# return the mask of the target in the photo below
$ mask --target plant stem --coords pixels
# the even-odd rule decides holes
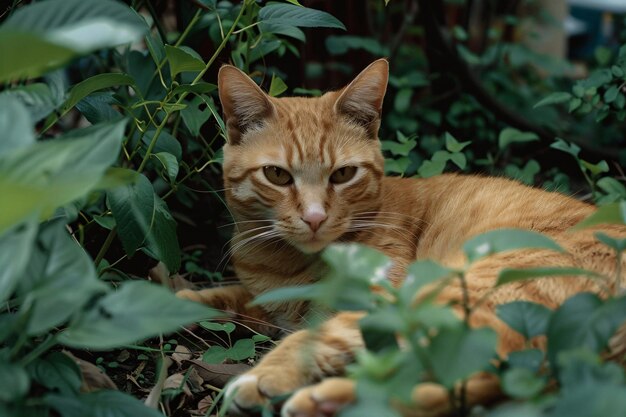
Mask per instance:
[[[57,344],[56,335],[51,335],[49,334],[45,340],[41,343],[34,349],[26,355],[19,361],[21,365],[25,366],[31,362],[39,357]]]
[[[112,243],[117,233],[117,228],[115,227],[110,230],[110,231],[106,238],[104,243],[103,244],[94,261],[94,263],[97,267],[104,257],[108,249]]]

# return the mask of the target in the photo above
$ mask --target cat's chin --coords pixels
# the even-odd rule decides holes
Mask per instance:
[[[306,254],[312,254],[320,252],[330,244],[330,242],[323,240],[312,240],[304,242],[303,241],[297,242],[292,243],[297,249]]]

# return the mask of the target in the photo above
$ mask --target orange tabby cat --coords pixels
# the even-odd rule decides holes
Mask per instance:
[[[270,98],[246,75],[231,65],[222,67],[219,74],[219,92],[228,129],[228,142],[224,149],[224,178],[227,201],[238,225],[231,250],[234,267],[242,285],[178,293],[184,297],[292,329],[300,327],[308,306],[305,302],[280,302],[262,308],[245,306],[256,296],[274,288],[312,283],[324,273],[319,251],[334,241],[361,242],[385,253],[395,262],[388,278],[397,285],[404,276],[404,267],[415,260],[429,258],[447,266],[462,267],[465,261],[460,245],[470,237],[495,228],[524,228],[549,235],[569,252],[564,254],[541,250],[526,250],[497,254],[475,263],[467,275],[471,302],[478,299],[493,287],[497,274],[503,267],[576,266],[611,275],[615,262],[613,252],[595,240],[590,231],[572,233],[567,230],[593,212],[594,207],[559,194],[531,188],[507,179],[449,175],[426,179],[389,178],[383,176],[383,159],[377,137],[382,103],[388,79],[388,64],[384,59],[373,62],[344,89],[315,98]],[[339,377],[363,343],[357,323],[362,313],[340,312],[324,323],[318,331],[298,330],[287,337],[252,369],[230,385],[233,413],[242,414],[258,405],[267,404],[271,397],[296,391],[281,409],[284,417],[327,416],[355,398],[353,381]],[[496,305],[523,298],[554,308],[576,292],[599,289],[587,279],[553,278],[500,287],[472,317],[472,326],[492,326],[499,334],[498,352],[503,355],[523,347],[523,338],[498,319],[494,312]],[[434,384],[420,384],[414,391],[415,407],[402,411],[408,415],[444,415],[450,411],[446,390]],[[497,378],[481,373],[468,382],[467,399],[470,404],[490,402],[500,396]],[[461,300],[461,287],[453,282],[439,295],[442,303]],[[626,237],[626,229],[616,226],[602,227],[612,235]]]

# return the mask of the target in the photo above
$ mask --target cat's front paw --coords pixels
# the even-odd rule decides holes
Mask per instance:
[[[295,390],[300,386],[297,379],[284,374],[285,369],[269,369],[261,370],[257,368],[252,371],[244,374],[238,377],[227,386],[225,396],[228,402],[230,401],[229,411],[230,415],[244,416],[260,414],[261,409],[266,408],[277,410],[286,396]]]
[[[281,417],[330,417],[335,416],[342,408],[355,401],[355,382],[346,378],[328,378],[317,384],[312,386],[302,388],[292,395],[282,408]]]

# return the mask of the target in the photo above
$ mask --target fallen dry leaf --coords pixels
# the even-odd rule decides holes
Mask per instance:
[[[191,359],[193,355],[189,349],[186,346],[182,345],[177,345],[175,349],[175,351],[171,356],[171,357],[177,364],[180,367],[183,361],[189,360]]]
[[[78,366],[81,372],[82,379],[82,383],[80,388],[81,392],[91,392],[103,389],[109,389],[116,390],[118,389],[114,382],[102,370],[92,363],[85,361],[76,357],[69,352],[63,350],[63,353],[72,359]]]
[[[185,380],[185,375],[181,373],[177,373],[169,376],[165,381],[163,385],[163,390],[170,389],[177,390],[181,390],[187,396],[191,396],[192,394],[188,384]]]
[[[217,387],[222,387],[233,377],[248,371],[251,367],[242,363],[230,364],[207,364],[199,360],[190,360],[186,362],[191,362],[201,378],[207,383]]]

